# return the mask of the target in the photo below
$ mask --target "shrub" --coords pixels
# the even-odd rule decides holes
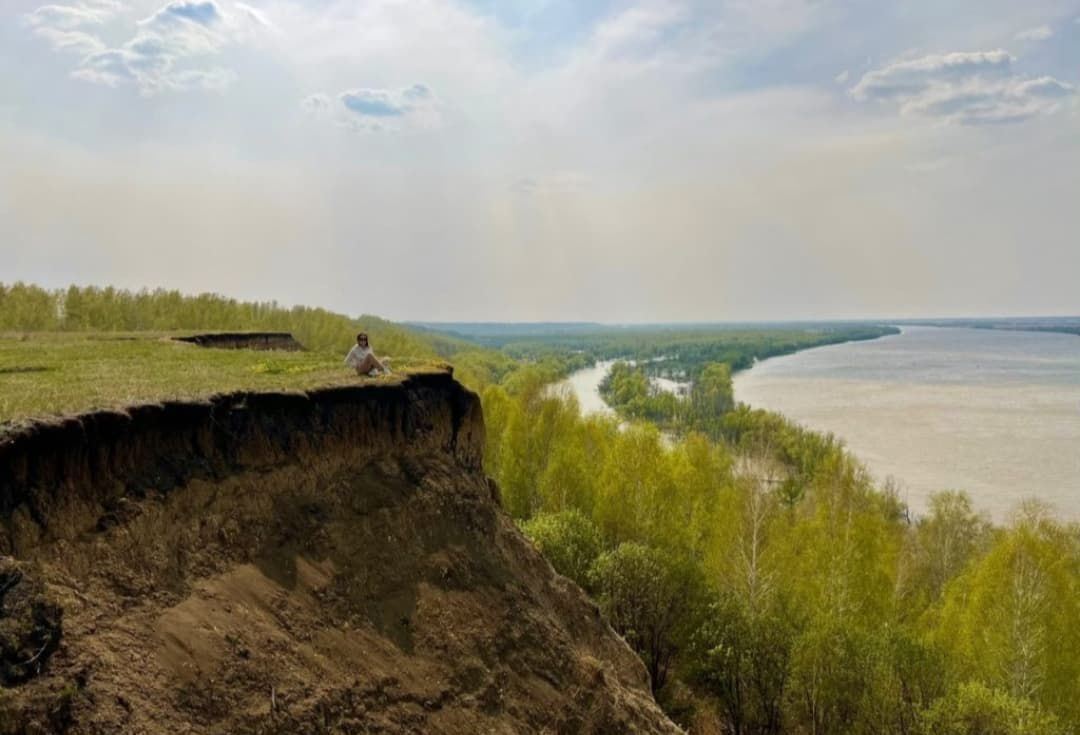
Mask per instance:
[[[602,551],[602,543],[599,529],[577,509],[562,512],[541,514],[522,524],[522,531],[536,545],[557,571],[583,587],[588,587],[590,569]]]

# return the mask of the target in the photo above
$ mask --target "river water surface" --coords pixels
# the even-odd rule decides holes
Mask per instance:
[[[1004,520],[1021,499],[1035,496],[1051,503],[1061,516],[1080,520],[1080,338],[1072,335],[951,328],[905,327],[902,334],[869,341],[828,346],[766,360],[735,376],[735,394],[738,401],[780,412],[811,429],[835,433],[878,478],[894,477],[914,511],[923,511],[930,492],[947,488],[967,490],[978,508],[989,511],[997,521]]]
[[[572,373],[566,378],[555,385],[555,391],[573,394],[577,399],[582,414],[600,414],[612,416],[616,415],[614,410],[604,401],[598,388],[616,361],[601,361],[590,367],[581,369]]]

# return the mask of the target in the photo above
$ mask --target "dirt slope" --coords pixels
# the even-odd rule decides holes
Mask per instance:
[[[0,682],[0,733],[676,733],[650,698],[644,668],[578,589],[551,571],[498,507],[496,491],[481,472],[482,418],[477,399],[445,374],[414,375],[397,384],[326,390],[297,395],[229,395],[204,403],[147,407],[30,427],[0,438]]]

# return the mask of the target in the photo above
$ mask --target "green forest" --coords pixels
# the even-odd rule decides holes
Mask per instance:
[[[556,568],[585,588],[646,664],[657,698],[673,718],[692,732],[736,734],[1054,735],[1080,732],[1080,542],[1080,527],[1055,520],[1051,510],[1032,501],[1019,506],[1005,526],[994,526],[963,491],[942,489],[924,515],[914,516],[891,487],[879,487],[838,439],[802,429],[779,415],[739,405],[732,389],[731,374],[758,359],[837,338],[828,332],[763,332],[749,339],[731,332],[680,334],[675,372],[663,334],[616,338],[596,350],[595,338],[508,345],[519,359],[574,348],[594,357],[619,358],[600,390],[622,420],[581,414],[574,400],[545,389],[564,370],[521,363],[500,382],[481,387],[488,430],[487,468],[501,488],[504,505]],[[659,391],[648,378],[658,373],[693,378],[686,396]],[[863,327],[856,340],[889,333]],[[732,347],[733,336],[749,349]]]
[[[312,350],[343,354],[358,327],[368,329],[380,354],[449,358],[459,379],[481,395],[487,428],[486,470],[499,486],[504,508],[559,572],[578,583],[643,660],[655,695],[670,716],[693,733],[851,735],[1076,735],[1080,725],[1080,527],[1055,519],[1048,507],[1026,502],[1005,525],[994,525],[960,489],[941,489],[922,515],[913,515],[890,486],[879,486],[837,438],[804,430],[779,415],[742,406],[732,392],[731,373],[767,356],[846,339],[870,339],[890,330],[862,326],[737,330],[637,331],[632,334],[557,335],[498,345],[404,327],[372,317],[349,318],[319,309],[239,302],[222,296],[75,287],[53,291],[17,284],[0,287],[0,332],[281,329],[291,331]],[[621,418],[582,415],[574,399],[550,389],[557,379],[600,358],[620,358],[602,391]],[[688,396],[676,397],[651,388],[651,364],[693,380]]]
[[[777,415],[737,406],[705,421],[693,410],[677,419],[692,427],[671,443],[647,420],[621,429],[615,419],[581,416],[573,400],[546,394],[543,375],[528,381],[519,373],[514,386],[490,385],[483,392],[488,428],[488,470],[501,486],[505,506],[556,568],[584,587],[647,664],[657,698],[672,717],[695,732],[766,733],[1035,734],[1076,733],[1080,717],[1080,528],[1055,521],[1048,509],[1032,503],[1018,508],[1009,525],[995,528],[962,491],[941,491],[925,515],[914,519],[892,490],[878,487],[838,440],[800,429]],[[715,405],[722,408],[731,394],[721,392]]]

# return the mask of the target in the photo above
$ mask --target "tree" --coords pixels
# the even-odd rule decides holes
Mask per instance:
[[[688,639],[701,608],[705,590],[703,576],[696,564],[659,549],[636,543],[623,543],[614,550],[599,556],[590,573],[591,586],[596,592],[600,606],[610,624],[642,658],[649,673],[654,695],[664,688],[676,654]]]
[[[727,363],[714,363],[706,364],[694,381],[690,396],[692,423],[696,429],[713,437],[719,437],[721,430],[721,417],[735,408],[735,404],[730,367]]]
[[[17,282],[9,286],[0,285],[0,330],[29,331],[39,331],[55,329],[58,322],[57,294],[32,285]]]
[[[1009,530],[998,534],[988,552],[973,563],[947,587],[934,637],[950,655],[961,677],[981,681],[1018,699],[1032,701],[1062,718],[1071,728],[1080,725],[1080,698],[1077,694],[1080,677],[1080,633],[1075,622],[1080,618],[1080,538],[1075,531],[1051,521],[1045,508],[1028,503],[1018,512]]]
[[[848,735],[855,730],[867,681],[867,669],[864,655],[865,641],[857,630],[833,617],[821,616],[810,623],[798,637],[793,648],[791,693],[794,718],[815,735]]]
[[[671,538],[667,532],[671,527],[665,522],[674,491],[668,455],[664,451],[659,432],[653,425],[640,424],[629,427],[615,438],[604,460],[598,484],[598,494],[595,518],[609,543],[636,541],[665,545]]]
[[[693,634],[687,656],[688,679],[691,683],[714,697],[720,705],[728,731],[734,735],[776,735],[783,730],[783,708],[790,667],[790,660],[794,631],[790,617],[781,611],[753,611],[733,595],[723,595],[708,608],[701,625]]]
[[[919,520],[912,535],[909,554],[911,566],[907,586],[911,592],[925,594],[930,601],[939,599],[948,583],[960,573],[973,558],[985,551],[991,540],[991,526],[988,516],[974,512],[970,497],[962,492],[946,491],[930,495],[928,514]]]
[[[565,428],[566,434],[558,436],[551,451],[549,460],[539,479],[538,490],[544,510],[557,511],[575,509],[592,512],[595,501],[596,470],[588,461],[586,446],[578,426]]]
[[[926,735],[1062,735],[1066,732],[1054,716],[1042,711],[1032,701],[1012,696],[1003,691],[990,688],[980,682],[970,682],[961,685],[948,696],[937,701],[926,711],[921,720],[922,732]]]

